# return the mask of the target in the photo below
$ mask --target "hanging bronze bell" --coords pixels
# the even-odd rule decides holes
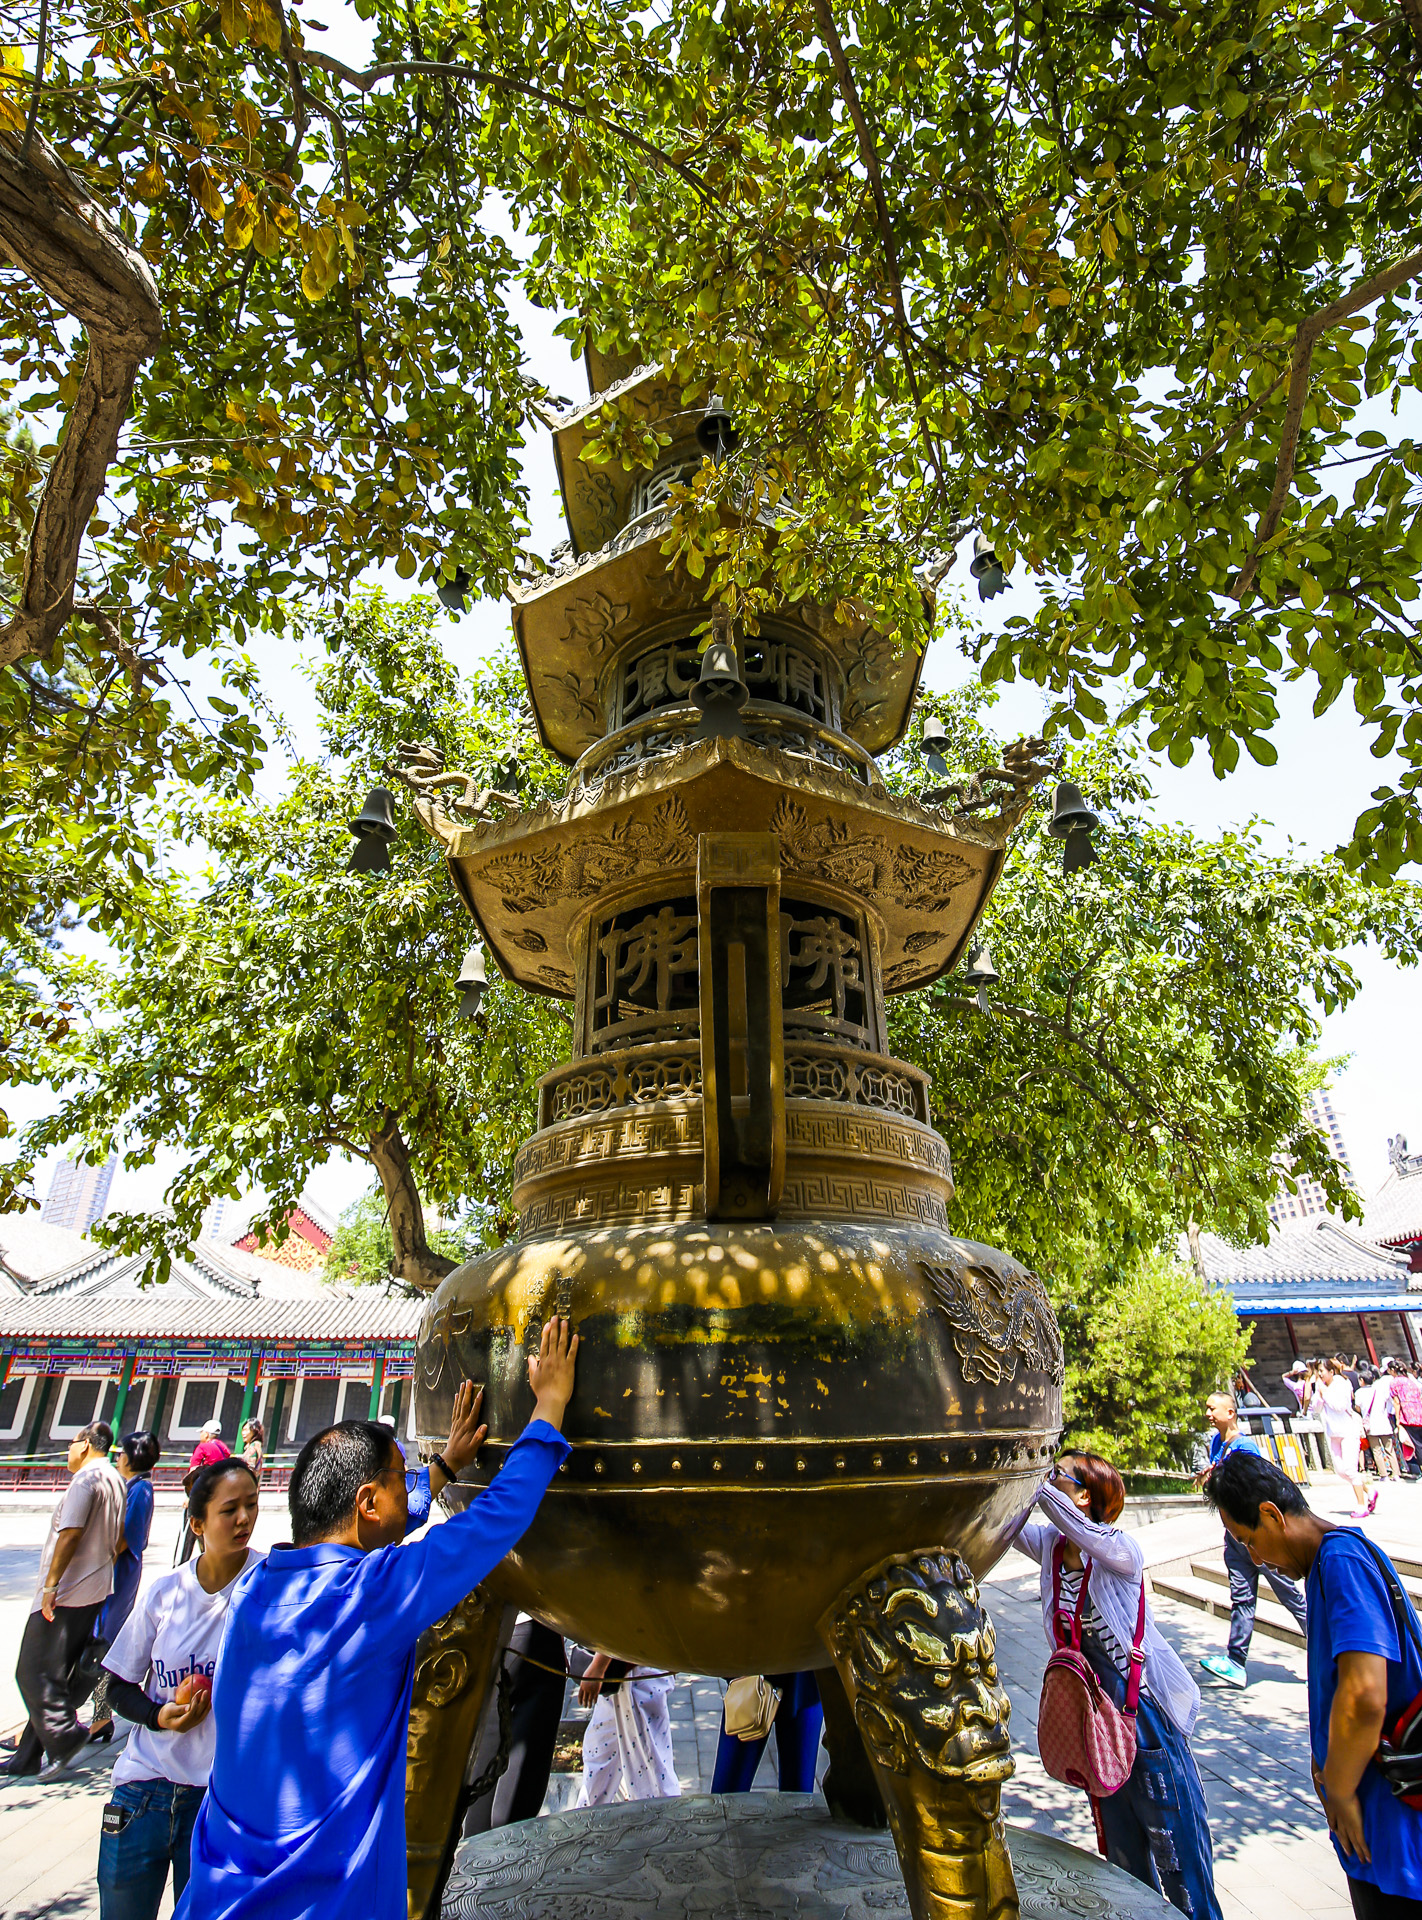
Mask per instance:
[[[1056,785],[1049,834],[1065,840],[1063,871],[1068,874],[1086,867],[1094,862],[1096,855],[1089,836],[1099,823],[1098,817],[1086,805],[1078,784],[1063,780]]]
[[[448,610],[456,614],[465,612],[467,605],[467,596],[472,583],[472,577],[466,568],[459,566],[451,579],[441,581],[437,589],[437,597]]]
[[[726,640],[713,640],[703,653],[699,678],[689,694],[692,702],[701,709],[702,717],[694,734],[697,739],[720,737],[748,737],[739,711],[749,698],[749,690],[742,676],[734,644]]]
[[[704,414],[695,431],[698,447],[717,464],[739,444],[740,435],[720,395],[713,394],[709,400]]]
[[[965,985],[975,990],[978,1009],[985,1017],[989,1014],[988,988],[998,985],[1000,977],[993,963],[989,948],[985,945],[975,945],[970,949],[966,968],[963,977]]]
[[[994,965],[989,948],[985,945],[974,945],[969,952],[967,964],[963,977],[965,984],[974,990],[999,984],[1000,976]]]
[[[970,573],[978,582],[980,599],[985,602],[1007,588],[1009,583],[989,536],[979,531],[974,540],[974,555],[970,565]]]
[[[951,740],[941,721],[930,715],[925,721],[918,749],[926,757],[930,771],[939,778],[946,778],[949,771],[945,756],[951,748]]]
[[[380,785],[369,790],[360,812],[348,822],[349,831],[357,837],[357,845],[347,865],[347,871],[366,873],[390,871],[389,846],[396,833],[393,793]]]
[[[475,943],[469,947],[464,957],[455,988],[462,993],[460,1012],[465,1019],[471,1020],[475,1018],[488,987],[486,965],[482,945]]]

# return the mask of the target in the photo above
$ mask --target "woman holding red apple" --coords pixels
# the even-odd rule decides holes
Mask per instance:
[[[154,1580],[105,1657],[111,1706],[136,1725],[114,1767],[112,1796],[104,1809],[98,1868],[101,1920],[155,1920],[171,1866],[175,1902],[188,1881],[192,1827],[206,1788],[215,1749],[216,1730],[210,1714],[212,1682],[229,1603],[239,1577],[261,1558],[249,1546],[258,1511],[258,1486],[250,1466],[240,1458],[228,1458],[202,1468],[189,1491],[189,1517],[200,1551],[190,1560]]]

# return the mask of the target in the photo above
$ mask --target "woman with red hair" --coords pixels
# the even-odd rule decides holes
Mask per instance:
[[[1103,1851],[1111,1862],[1162,1892],[1177,1909],[1200,1920],[1223,1920],[1213,1884],[1212,1851],[1203,1789],[1188,1739],[1201,1703],[1197,1687],[1180,1659],[1156,1628],[1144,1589],[1144,1558],[1137,1540],[1116,1524],[1127,1498],[1121,1476],[1110,1462],[1091,1452],[1061,1455],[1035,1501],[1042,1520],[1024,1519],[1012,1544],[1040,1563],[1043,1619],[1049,1647],[1057,1649],[1057,1614],[1070,1621],[1080,1608],[1080,1647],[1118,1709],[1126,1702],[1131,1650],[1139,1641],[1144,1657],[1136,1719],[1137,1751],[1132,1773],[1116,1794],[1092,1800]]]

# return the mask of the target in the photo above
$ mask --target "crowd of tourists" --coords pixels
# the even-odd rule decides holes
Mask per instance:
[[[297,1456],[288,1487],[291,1544],[254,1550],[265,1436],[252,1422],[239,1455],[205,1432],[189,1466],[183,1536],[174,1567],[139,1590],[153,1510],[154,1435],[89,1427],[69,1448],[70,1484],[53,1517],[16,1674],[29,1719],[3,1769],[12,1775],[62,1771],[89,1740],[112,1738],[115,1713],[131,1724],[103,1814],[97,1879],[102,1920],[155,1920],[170,1877],[179,1920],[393,1919],[405,1911],[405,1753],[416,1641],[517,1543],[569,1448],[559,1429],[574,1380],[578,1336],[554,1319],[528,1363],[535,1412],[491,1487],[455,1518],[421,1533],[436,1495],[473,1460],[485,1435],[473,1383],[460,1387],[445,1448],[412,1474],[387,1425],[347,1420],[312,1437]],[[1240,1391],[1211,1396],[1209,1457],[1198,1482],[1222,1521],[1232,1609],[1228,1651],[1200,1661],[1212,1681],[1245,1686],[1261,1572],[1306,1637],[1310,1773],[1360,1920],[1422,1920],[1422,1626],[1389,1558],[1359,1530],[1325,1521],[1242,1425]],[[1205,1794],[1191,1743],[1202,1694],[1154,1618],[1140,1539],[1121,1524],[1127,1489],[1115,1465],[1091,1452],[1061,1454],[1010,1543],[1037,1563],[1048,1664],[1038,1733],[1047,1771],[1087,1792],[1102,1854],[1198,1920],[1221,1920]],[[500,1775],[464,1812],[465,1834],[535,1816],[544,1802],[570,1676],[588,1713],[579,1806],[679,1795],[668,1710],[674,1676],[566,1646],[547,1625],[521,1616],[506,1652],[511,1717],[488,1715],[471,1776]],[[1349,1370],[1340,1355],[1290,1371],[1301,1411],[1318,1406],[1339,1473],[1356,1479],[1363,1433],[1379,1470],[1403,1472],[1422,1450],[1416,1373],[1402,1366]],[[779,1674],[735,1681],[727,1690],[712,1791],[749,1791],[773,1729],[783,1791],[813,1790],[823,1715],[814,1674]],[[481,1763],[503,1747],[503,1772]],[[89,1727],[76,1710],[93,1693]]]

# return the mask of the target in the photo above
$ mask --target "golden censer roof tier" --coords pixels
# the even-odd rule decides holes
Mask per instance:
[[[693,892],[699,836],[728,830],[773,833],[779,844],[783,888],[820,885],[847,890],[873,905],[876,974],[890,992],[928,983],[956,963],[1000,870],[1018,800],[996,815],[946,821],[941,812],[886,793],[871,765],[855,758],[853,744],[811,723],[767,718],[762,738],[693,740],[697,709],[675,706],[602,744],[610,750],[600,763],[593,754],[563,800],[464,828],[421,802],[421,812],[445,841],[454,882],[506,976],[534,990],[573,998],[579,950],[599,901],[652,880]],[[747,729],[758,731],[755,702],[745,709]]]
[[[704,409],[685,405],[683,384],[656,367],[641,367],[617,385],[558,417],[553,443],[571,537],[567,551],[550,572],[512,587],[514,624],[541,738],[554,753],[571,762],[618,722],[614,716],[630,650],[667,636],[686,638],[709,616],[704,587],[680,562],[669,568],[659,548],[671,521],[671,488],[692,478],[706,457],[695,435]],[[869,753],[883,752],[904,734],[921,673],[923,647],[904,647],[865,617],[839,622],[828,609],[803,600],[764,624],[767,638],[813,650],[828,678],[836,723]],[[629,470],[614,460],[597,465],[584,458],[595,417],[604,406],[617,406],[672,437],[651,467]],[[761,514],[773,526],[774,509]]]

